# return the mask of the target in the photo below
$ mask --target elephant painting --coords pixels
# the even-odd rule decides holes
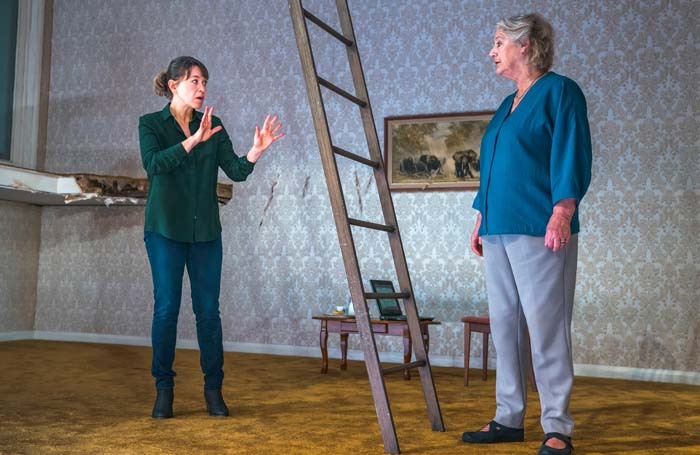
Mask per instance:
[[[471,169],[478,169],[479,163],[476,152],[471,149],[468,150],[461,150],[454,153],[452,158],[455,162],[455,173],[456,177],[461,178],[469,177],[470,178],[476,178]]]
[[[385,117],[385,162],[387,166],[387,178],[391,190],[407,190],[478,189],[480,184],[480,146],[485,132],[493,116],[492,112],[452,113]]]
[[[411,175],[415,176],[420,175],[429,175],[434,176],[442,173],[442,169],[444,162],[434,155],[423,154],[417,160],[411,157],[405,158],[400,162],[400,172],[406,175]]]

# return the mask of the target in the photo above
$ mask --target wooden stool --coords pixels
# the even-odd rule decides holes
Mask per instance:
[[[470,356],[471,334],[473,332],[482,333],[482,380],[487,380],[488,340],[490,332],[490,318],[487,316],[477,317],[479,316],[465,316],[460,319],[464,324],[464,385],[468,387],[469,379],[469,364]],[[537,392],[537,389],[531,355],[530,356],[528,374],[533,391]],[[529,344],[529,335],[528,338],[528,351],[530,351]]]

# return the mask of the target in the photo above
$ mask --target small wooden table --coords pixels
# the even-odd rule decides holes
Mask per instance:
[[[328,356],[327,347],[328,333],[339,333],[341,350],[341,370],[347,370],[347,347],[349,334],[358,332],[355,318],[346,316],[315,315],[311,318],[321,321],[319,342],[322,355],[322,364],[321,373],[326,374],[328,370]],[[406,321],[398,321],[371,319],[372,332],[376,335],[403,336],[404,349],[404,363],[410,363],[412,352],[412,343]],[[439,325],[440,321],[420,321],[420,327],[425,346],[426,352],[429,348],[429,325]],[[404,370],[403,375],[406,380],[410,380],[410,370]]]

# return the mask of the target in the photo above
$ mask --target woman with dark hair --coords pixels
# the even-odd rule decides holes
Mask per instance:
[[[480,431],[464,432],[462,440],[469,443],[519,442],[524,440],[523,424],[526,406],[528,351],[527,335],[529,330],[533,365],[542,408],[541,422],[545,435],[539,455],[566,455],[572,452],[573,421],[568,410],[573,378],[573,364],[571,350],[571,327],[576,271],[579,224],[578,207],[590,183],[592,154],[586,102],[582,91],[573,80],[550,71],[554,56],[554,33],[551,25],[539,14],[528,14],[497,22],[491,54],[497,74],[515,81],[518,90],[504,100],[493,117],[482,139],[480,187],[473,204],[478,213],[471,239],[471,250],[485,258],[485,271],[492,335],[497,354],[496,411],[494,419]]]
[[[253,145],[246,155],[239,157],[234,153],[231,141],[219,118],[212,115],[213,107],[206,107],[200,112],[207,92],[208,72],[204,64],[193,57],[179,57],[171,61],[167,70],[158,74],[154,81],[156,93],[171,100],[163,110],[142,116],[139,120],[139,136],[142,162],[149,178],[149,190],[145,214],[145,244],[151,268],[154,290],[154,306],[152,328],[152,374],[155,378],[156,396],[152,414],[153,418],[169,418],[173,416],[174,363],[177,324],[181,299],[183,275],[186,266],[190,281],[192,302],[200,351],[200,363],[204,376],[204,397],[209,415],[228,416],[229,410],[222,396],[223,366],[223,347],[219,303],[222,262],[221,226],[219,217],[217,193],[217,177],[219,167],[234,181],[244,181],[253,170],[254,165],[270,145],[283,136],[276,117],[267,116],[262,127],[255,126]]]

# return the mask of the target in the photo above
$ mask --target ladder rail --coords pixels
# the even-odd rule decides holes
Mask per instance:
[[[421,328],[409,273],[389,189],[365,80],[347,0],[335,0],[342,33],[336,30],[302,7],[301,0],[288,0],[313,120],[324,170],[350,292],[355,305],[357,327],[360,333],[366,366],[385,451],[391,453],[400,453],[399,446],[383,375],[412,368],[418,368],[432,430],[444,431],[444,426]],[[394,298],[403,299],[407,317],[408,331],[413,345],[416,360],[407,364],[382,369],[370,320],[367,300],[374,298]],[[364,291],[361,274],[353,237],[352,225],[387,232],[400,289],[393,294],[369,293]],[[349,218],[337,165],[336,155],[340,155],[373,168],[374,174],[385,224],[375,223]],[[333,145],[330,133],[321,90],[322,86],[354,103],[359,107],[370,159],[365,158]],[[307,19],[345,45],[355,91],[353,95],[319,76],[315,63],[307,26]]]
[[[355,307],[357,325],[360,333],[368,375],[385,450],[391,453],[400,453],[394,422],[390,410],[386,387],[379,363],[379,358],[373,334],[358,263],[350,225],[347,221],[347,210],[342,193],[342,188],[331,141],[317,73],[302,7],[301,0],[289,0],[290,10],[303,70],[307,93],[311,107],[313,122],[315,128],[335,222],[352,300],[358,303]]]
[[[384,168],[386,164],[382,158],[378,137],[371,108],[371,104],[367,88],[351,17],[347,4],[347,0],[336,0],[336,5],[343,34],[354,42],[356,46],[346,47],[355,90],[355,96],[362,99],[367,103],[366,107],[360,109],[367,143],[371,158],[380,162],[381,166],[374,170],[375,181],[380,197],[380,203],[386,224],[395,227],[394,231],[389,234],[389,240],[401,292],[406,292],[411,295],[404,300],[404,307],[406,312],[409,331],[414,347],[415,358],[420,361],[425,361],[425,367],[419,368],[420,375],[432,429],[436,431],[445,431],[444,425],[430,366],[428,355],[422,340],[417,308],[404,252],[394,208]]]

